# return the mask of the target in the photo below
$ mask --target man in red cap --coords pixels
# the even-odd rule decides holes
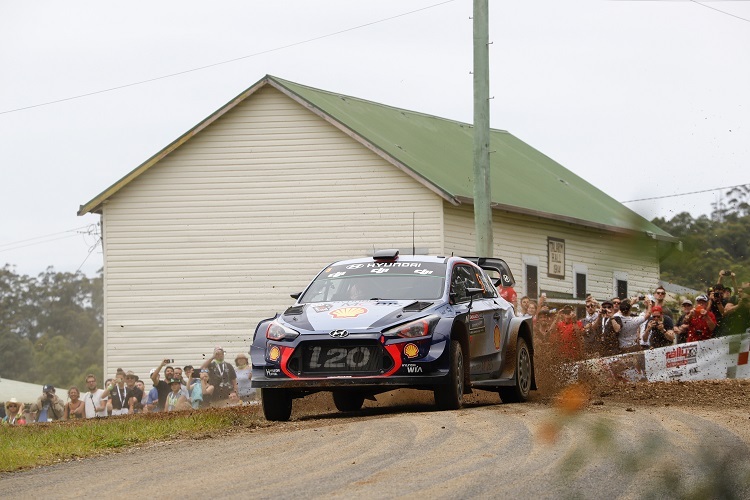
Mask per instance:
[[[647,321],[643,339],[648,339],[649,347],[656,348],[672,345],[675,337],[674,330],[674,324],[672,318],[664,315],[662,306],[654,305],[651,309],[651,314]]]

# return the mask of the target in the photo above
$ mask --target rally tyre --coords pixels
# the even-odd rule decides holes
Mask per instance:
[[[365,397],[361,393],[342,391],[335,391],[333,394],[333,400],[337,409],[342,412],[348,412],[357,411],[361,409],[363,405]]]
[[[262,405],[265,418],[270,421],[289,421],[292,409],[292,398],[288,391],[284,389],[271,389],[267,388],[261,390]]]
[[[527,401],[529,395],[532,377],[532,364],[530,351],[525,338],[519,337],[517,341],[516,352],[516,359],[515,382],[513,386],[504,387],[500,387],[498,392],[501,400],[505,403],[515,403]]]
[[[450,362],[448,379],[448,383],[439,385],[434,388],[434,396],[437,407],[441,410],[455,410],[461,408],[463,402],[464,384],[464,363],[462,349],[460,343],[453,339],[450,344],[449,358]]]

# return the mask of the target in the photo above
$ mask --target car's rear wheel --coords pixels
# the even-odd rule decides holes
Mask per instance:
[[[458,409],[462,406],[464,389],[464,366],[462,349],[460,343],[453,339],[450,344],[449,360],[450,360],[448,379],[448,383],[439,385],[435,387],[434,392],[435,402],[438,408],[442,410],[453,410]]]
[[[335,391],[333,394],[333,400],[336,407],[339,411],[346,412],[357,411],[361,409],[363,405],[365,397],[361,393],[344,391]]]
[[[501,399],[505,403],[515,403],[527,401],[529,395],[532,377],[532,367],[531,354],[525,339],[520,336],[517,341],[516,352],[516,359],[515,382],[513,386],[504,387],[500,387],[498,391]]]
[[[288,390],[282,389],[274,389],[266,388],[261,390],[262,405],[265,418],[270,421],[286,421],[290,419],[292,408],[292,397]]]

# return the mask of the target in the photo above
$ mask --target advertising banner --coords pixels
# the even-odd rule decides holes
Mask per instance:
[[[748,359],[750,350],[750,333],[741,334],[697,342],[681,344],[634,353],[588,360],[578,363],[574,371],[580,379],[584,374],[627,382],[650,381],[682,381],[736,379],[750,379],[750,364]]]

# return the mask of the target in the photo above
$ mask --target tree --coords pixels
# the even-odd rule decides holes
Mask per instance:
[[[90,279],[81,273],[57,273],[51,267],[34,278],[17,275],[11,266],[7,265],[0,270],[0,376],[13,379],[43,384],[48,383],[58,386],[82,385],[84,376],[91,371],[101,379],[103,354],[102,312],[102,276]]]

